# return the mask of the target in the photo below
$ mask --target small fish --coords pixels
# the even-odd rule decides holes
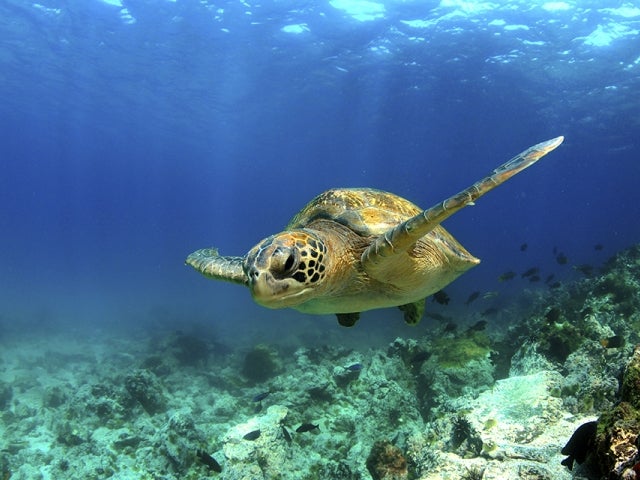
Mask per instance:
[[[363,365],[360,363],[355,363],[353,364],[343,368],[351,372],[358,372],[362,370],[363,369]]]
[[[533,267],[521,274],[521,278],[524,278],[533,276],[538,274],[539,272],[539,268],[537,267]]]
[[[556,262],[561,265],[567,264],[568,263],[568,259],[566,255],[565,254],[561,252],[562,253],[558,253],[556,257]]]
[[[465,305],[469,305],[478,298],[479,298],[480,294],[480,292],[478,291],[474,291],[476,292],[471,293],[467,300],[466,299]]]
[[[494,307],[491,307],[481,312],[481,316],[486,316],[495,315],[498,311],[498,309]]]
[[[533,283],[533,282],[537,282],[541,280],[540,276],[536,275],[531,275],[533,276],[529,277],[529,281]]]
[[[512,271],[507,271],[498,277],[498,280],[501,282],[511,280],[516,277],[516,273]]]
[[[445,290],[441,290],[433,294],[433,301],[443,305],[447,305],[449,304],[450,298],[444,291]]]
[[[520,247],[520,251],[523,252],[527,250],[528,246],[528,244],[526,243],[522,243]]]
[[[625,338],[619,335],[615,335],[610,337],[600,340],[600,344],[605,348],[619,348],[625,345]]]
[[[259,438],[261,434],[261,431],[258,429],[248,433],[243,436],[243,439],[251,441],[253,441]]]
[[[557,281],[550,284],[549,285],[550,288],[553,289],[557,289],[561,287],[561,282]]]
[[[593,450],[596,435],[597,425],[597,421],[590,421],[579,426],[575,431],[565,446],[562,448],[561,453],[569,456],[560,463],[571,471],[573,467],[574,461],[579,464],[582,464]]]
[[[594,250],[598,251],[602,251],[604,247],[603,245],[599,243],[594,246]]]
[[[302,433],[311,431],[316,429],[320,429],[318,424],[315,425],[310,423],[303,423],[303,424],[299,426],[296,430],[297,433]]]
[[[545,280],[545,284],[549,285],[548,284],[555,278],[555,275],[553,274],[551,274],[547,276]]]
[[[485,329],[487,325],[488,322],[485,320],[480,320],[476,322],[476,323],[469,327],[467,331],[471,332],[472,331],[481,331]]]
[[[222,469],[221,465],[209,454],[203,450],[197,450],[196,455],[199,460],[211,470],[220,473]]]
[[[485,300],[491,299],[496,297],[500,294],[499,293],[498,291],[489,291],[482,295],[482,298]]]
[[[267,391],[265,392],[263,392],[257,395],[252,398],[252,402],[259,402],[263,400],[269,396],[271,392]]]
[[[449,322],[445,325],[444,330],[445,333],[450,333],[454,332],[457,328],[457,324],[456,324],[453,322]]]
[[[594,267],[588,264],[583,264],[579,265],[573,266],[574,270],[575,270],[581,273],[586,276],[591,276],[593,273]]]
[[[440,314],[436,312],[432,312],[428,311],[425,314],[426,316],[435,320],[443,322],[448,321],[452,318],[451,317]]]
[[[557,307],[553,307],[548,311],[546,312],[545,317],[548,323],[552,324],[556,323],[560,320],[561,316],[561,311]]]
[[[291,443],[292,439],[290,434],[284,425],[281,426],[282,430],[282,432],[284,439],[288,442],[286,443]]]

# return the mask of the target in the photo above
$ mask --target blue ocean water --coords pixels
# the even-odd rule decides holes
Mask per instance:
[[[463,189],[530,145],[562,134],[564,144],[545,159],[445,222],[445,227],[482,263],[446,289],[455,311],[473,291],[500,291],[498,306],[533,288],[547,288],[518,277],[531,266],[561,281],[581,278],[572,265],[599,265],[617,251],[640,241],[639,157],[640,105],[640,3],[544,1],[520,2],[334,0],[330,1],[41,1],[6,0],[0,4],[0,266],[0,320],[8,326],[92,326],[198,322],[239,338],[269,336],[277,326],[335,332],[340,329],[332,317],[311,317],[292,311],[270,311],[256,306],[242,287],[208,281],[184,265],[185,256],[196,249],[216,245],[224,255],[241,255],[261,239],[277,231],[312,197],[330,187],[367,186],[390,190],[426,208]],[[357,335],[373,325],[411,336],[396,310],[364,314]],[[509,269],[519,273],[513,283],[498,282],[498,276]],[[558,264],[554,250],[569,257],[566,265]],[[417,332],[429,330],[427,318]],[[428,309],[445,308],[429,302]]]

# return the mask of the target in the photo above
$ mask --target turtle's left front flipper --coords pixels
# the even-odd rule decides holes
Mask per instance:
[[[470,204],[483,195],[531,165],[563,143],[564,137],[560,136],[553,139],[540,143],[529,148],[494,170],[492,174],[477,182],[468,188],[389,230],[375,239],[362,255],[362,264],[365,269],[370,272],[384,266],[386,259],[392,258],[394,254],[407,251],[419,239],[428,233],[448,217]]]
[[[208,248],[195,251],[187,257],[185,263],[191,266],[205,276],[214,279],[228,281],[234,283],[241,284],[246,286],[248,282],[242,266],[244,257],[220,256],[217,249]]]

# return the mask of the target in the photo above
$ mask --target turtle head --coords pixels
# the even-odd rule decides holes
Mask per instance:
[[[255,301],[261,305],[271,308],[295,307],[314,297],[317,293],[317,287],[322,284],[326,274],[327,248],[321,239],[311,231],[303,229],[281,232],[267,238],[251,249],[246,256],[243,265],[251,293]]]

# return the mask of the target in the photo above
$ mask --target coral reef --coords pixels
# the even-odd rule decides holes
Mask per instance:
[[[124,381],[125,388],[129,393],[143,408],[148,414],[154,414],[163,411],[166,407],[166,399],[161,385],[156,376],[152,373],[146,370],[141,369],[128,374]]]
[[[634,469],[640,461],[639,445],[640,435],[640,346],[637,346],[625,371],[622,383],[620,402],[616,406],[602,414],[598,421],[595,443],[595,447],[599,469],[609,480],[636,478]]]
[[[9,405],[12,398],[13,392],[11,386],[0,381],[0,410],[6,409]]]
[[[405,480],[408,476],[407,462],[401,450],[397,447],[387,441],[378,441],[375,442],[367,459],[366,464],[368,470],[373,480]]]
[[[270,406],[264,415],[252,417],[248,421],[231,428],[223,437],[223,452],[226,460],[224,464],[225,480],[258,479],[278,479],[283,477],[283,466],[290,464],[291,449],[283,428],[283,422],[287,416],[288,408],[277,405]],[[247,435],[254,432],[259,434]]]
[[[242,374],[250,381],[256,383],[261,383],[273,377],[281,370],[281,363],[276,350],[266,345],[261,344],[256,346],[245,355],[242,368]]]
[[[640,353],[633,347],[640,342],[640,248],[635,247],[610,260],[601,273],[569,284],[528,292],[519,307],[505,308],[506,326],[486,324],[482,312],[461,313],[460,326],[413,330],[415,338],[397,338],[384,348],[363,344],[350,348],[341,342],[308,341],[306,347],[273,345],[220,344],[217,339],[171,330],[136,340],[103,334],[84,343],[68,336],[36,338],[10,344],[0,350],[0,474],[12,480],[50,478],[199,480],[206,478],[269,480],[324,480],[481,478],[485,480],[516,478],[565,480],[588,477],[587,462],[565,469],[560,451],[578,427],[599,417],[594,462],[610,478],[632,478],[638,471],[637,433],[640,429]]]

